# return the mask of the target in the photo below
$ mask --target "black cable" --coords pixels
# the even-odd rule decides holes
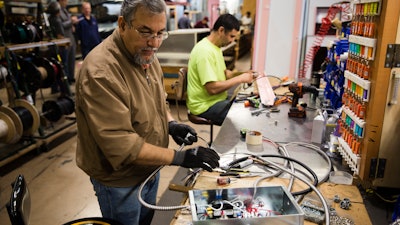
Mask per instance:
[[[261,160],[263,159],[260,157],[263,157],[280,158],[285,159],[294,162],[298,164],[308,171],[313,177],[314,178],[314,182],[313,185],[316,186],[318,185],[318,178],[314,171],[309,167],[303,163],[293,158],[288,157],[280,155],[270,155],[266,154],[268,155],[261,155],[259,156],[253,155],[253,157],[257,158]],[[307,189],[296,192],[291,193],[293,196],[302,195],[306,194],[312,191],[311,187],[310,187]]]
[[[230,169],[237,164],[246,160],[249,159],[250,156],[244,156],[246,157],[239,158],[235,160],[234,160],[228,164],[226,170],[229,170]]]

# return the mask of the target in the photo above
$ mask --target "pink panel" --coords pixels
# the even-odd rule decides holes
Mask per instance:
[[[292,51],[290,61],[290,68],[289,72],[290,78],[295,79],[295,75],[297,67],[298,53],[298,51],[300,47],[300,35],[301,19],[299,19],[302,15],[302,0],[297,0],[296,3],[294,21],[293,33],[292,42]]]
[[[266,49],[267,43],[268,22],[270,5],[270,0],[259,0],[256,5],[257,11],[255,19],[254,44],[253,48],[252,69],[256,71],[263,72],[265,71]]]

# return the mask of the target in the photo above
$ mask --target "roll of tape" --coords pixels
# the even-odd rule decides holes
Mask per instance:
[[[261,132],[257,131],[247,131],[246,134],[246,143],[252,145],[261,145],[262,143],[262,136]]]

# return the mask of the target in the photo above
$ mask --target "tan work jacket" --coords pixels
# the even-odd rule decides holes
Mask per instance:
[[[153,166],[141,166],[135,164],[135,160],[144,142],[163,147],[167,147],[169,142],[167,116],[168,107],[163,82],[163,74],[158,60],[154,61],[147,70],[148,79],[142,66],[134,64],[131,56],[125,48],[117,28],[112,34],[94,49],[89,54],[85,59],[76,82],[76,113],[78,132],[78,137],[76,159],[78,166],[90,176],[106,185],[118,187],[124,187],[138,184],[157,168]]]

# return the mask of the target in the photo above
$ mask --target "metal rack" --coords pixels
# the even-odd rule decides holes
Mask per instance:
[[[59,137],[76,129],[76,119],[72,116],[68,116],[60,115],[60,119],[57,121],[47,121],[43,112],[39,114],[38,105],[32,105],[27,101],[23,99],[19,99],[14,95],[15,91],[12,85],[6,85],[8,101],[8,107],[4,104],[0,107],[5,108],[9,108],[11,112],[17,104],[18,107],[19,102],[23,103],[23,106],[30,111],[34,118],[33,124],[29,131],[24,131],[19,140],[8,143],[0,143],[0,167],[33,150],[37,150],[39,152],[48,150],[48,144]],[[70,40],[67,38],[63,39],[56,39],[48,41],[44,41],[12,45],[0,47],[0,58],[4,58],[8,51],[19,52],[30,51],[34,49],[57,45],[57,47],[69,45]],[[47,124],[45,128],[44,124]],[[19,135],[22,132],[18,132]]]

